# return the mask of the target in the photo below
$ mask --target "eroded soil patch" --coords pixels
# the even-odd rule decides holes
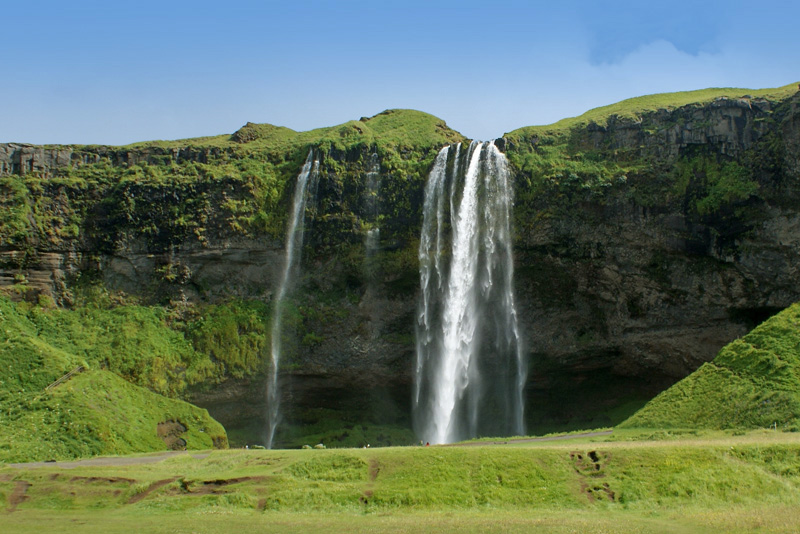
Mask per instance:
[[[133,504],[138,502],[146,498],[149,494],[158,489],[179,479],[176,477],[172,477],[174,478],[165,479],[157,481],[153,483],[147,488],[143,491],[133,496],[128,500],[128,504]]]
[[[27,491],[31,486],[31,483],[23,480],[16,481],[14,489],[9,497],[8,502],[9,506],[6,510],[10,513],[15,511],[18,505],[27,500],[28,500]]]
[[[601,451],[592,450],[586,453],[579,451],[570,452],[569,456],[573,463],[575,472],[579,475],[581,492],[586,495],[590,502],[594,502],[597,500],[606,500],[614,502],[616,499],[616,494],[610,487],[608,483],[599,481],[606,476],[604,470],[605,465],[612,458],[609,453]]]
[[[184,450],[188,443],[180,436],[188,430],[181,422],[169,420],[157,424],[157,434],[164,442],[169,449],[174,450]]]
[[[202,481],[196,481],[181,479],[180,484],[182,492],[194,495],[222,494],[228,492],[226,487],[235,484],[252,481],[266,481],[269,477],[263,476],[257,476],[249,477],[250,476],[227,479],[218,479]]]
[[[120,477],[93,477],[75,476],[70,479],[70,482],[75,482],[94,483],[99,482],[112,484],[121,482],[126,483],[130,485],[136,483],[137,481],[133,479],[126,478]],[[53,476],[58,476],[57,474]]]
[[[369,481],[359,500],[364,506],[368,505],[370,500],[373,496],[373,489],[375,481],[377,478],[380,471],[380,463],[374,458],[369,461]]]

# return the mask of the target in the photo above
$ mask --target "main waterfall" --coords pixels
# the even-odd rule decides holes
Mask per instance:
[[[280,397],[278,375],[282,345],[282,323],[283,313],[282,304],[296,275],[296,270],[301,255],[304,233],[304,221],[306,202],[309,192],[315,190],[319,172],[319,161],[314,158],[313,150],[311,149],[297,178],[294,194],[291,216],[287,233],[285,253],[285,263],[275,297],[271,329],[271,358],[266,387],[267,407],[267,426],[265,439],[267,448],[272,448],[276,429],[280,418]]]
[[[413,404],[416,430],[421,438],[432,443],[447,443],[478,436],[523,434],[523,388],[526,377],[513,290],[513,268],[510,214],[512,195],[507,159],[493,143],[472,142],[465,154],[460,144],[443,148],[438,154],[426,185],[419,250],[421,294],[416,324],[416,360]]]

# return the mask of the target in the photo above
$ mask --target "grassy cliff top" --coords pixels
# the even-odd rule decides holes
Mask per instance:
[[[767,320],[741,339],[736,340],[723,348],[712,362],[705,364],[697,371],[659,395],[619,427],[632,428],[707,428],[712,429],[773,427],[792,430],[800,430],[800,302]]]
[[[139,142],[115,148],[132,149],[160,148],[169,149],[190,147],[203,148],[222,148],[247,151],[256,150],[272,153],[287,153],[302,147],[329,144],[344,146],[354,141],[388,147],[422,147],[439,146],[465,140],[464,136],[448,127],[443,120],[424,112],[407,109],[389,109],[371,117],[365,117],[338,125],[299,132],[289,128],[265,123],[248,123],[232,134],[173,140],[156,140]],[[792,83],[781,87],[762,89],[730,88],[711,88],[698,90],[647,95],[628,99],[612,104],[592,109],[579,116],[562,119],[552,124],[521,127],[505,134],[507,138],[514,139],[531,135],[563,133],[574,127],[594,123],[604,125],[610,117],[636,118],[646,113],[663,109],[670,110],[693,104],[700,105],[722,98],[760,98],[779,101],[790,97],[798,92],[798,83]]]
[[[273,153],[286,153],[311,145],[329,145],[343,148],[357,142],[387,147],[420,147],[439,146],[464,140],[463,136],[448,127],[444,121],[430,114],[414,110],[400,109],[390,109],[371,117],[365,117],[338,125],[299,132],[289,128],[265,123],[259,124],[249,122],[231,135],[225,135],[168,141],[146,141],[120,147],[129,149],[198,147],[207,148],[225,148],[244,151],[255,150]]]
[[[613,104],[592,109],[577,117],[566,118],[549,125],[531,126],[520,128],[506,134],[506,137],[517,138],[539,133],[555,133],[568,130],[574,127],[588,124],[593,122],[603,126],[611,116],[623,118],[636,118],[646,113],[663,109],[670,110],[693,104],[705,104],[721,98],[761,98],[769,100],[784,100],[798,92],[798,83],[793,83],[781,87],[755,90],[743,88],[712,88],[690,91],[654,94],[627,99]]]

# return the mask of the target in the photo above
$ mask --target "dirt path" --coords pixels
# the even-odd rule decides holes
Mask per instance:
[[[450,444],[444,446],[455,446],[459,447],[493,445],[502,445],[523,443],[538,442],[559,441],[583,438],[603,436],[611,435],[613,431],[609,430],[607,431],[587,432],[583,433],[531,438],[522,438],[505,440],[489,441],[469,442]]]
[[[166,451],[164,452],[145,456],[123,457],[101,457],[71,461],[41,462],[17,463],[12,463],[6,464],[7,467],[20,468],[56,467],[68,469],[79,467],[100,466],[119,466],[134,465],[156,463],[175,456],[185,454],[189,454],[196,459],[202,459],[207,457],[210,453],[190,453],[186,451]]]

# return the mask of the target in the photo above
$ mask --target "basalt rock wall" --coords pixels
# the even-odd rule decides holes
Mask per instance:
[[[581,419],[603,424],[600,411],[651,396],[713,358],[719,348],[775,312],[800,299],[800,115],[796,96],[783,100],[733,98],[587,123],[557,134],[543,130],[510,134],[497,144],[507,153],[516,178],[515,234],[515,283],[530,370],[527,390],[530,431]],[[299,419],[304,408],[372,403],[377,396],[389,400],[386,419],[407,420],[414,353],[413,335],[419,282],[416,253],[424,181],[436,148],[380,155],[379,219],[368,213],[365,180],[375,145],[363,143],[344,148],[323,147],[319,190],[307,213],[308,226],[300,280],[291,300],[297,311],[296,336],[283,376],[285,401]],[[46,195],[53,212],[81,211],[79,231],[51,237],[39,230],[36,238],[6,237],[0,245],[0,285],[26,284],[68,306],[71,284],[81,273],[94,272],[108,288],[158,303],[177,299],[199,306],[232,298],[270,300],[282,262],[283,234],[240,225],[237,205],[259,195],[259,189],[223,176],[185,187],[165,184],[127,193],[121,198],[139,200],[144,207],[117,213],[101,199],[63,184],[26,196],[35,213],[38,195]],[[206,165],[240,157],[234,149],[190,146],[179,148],[40,147],[0,144],[0,173],[8,179],[30,176],[58,177],[60,169],[106,164],[111,168],[196,162]],[[263,386],[256,376],[198,389],[191,397],[227,425],[239,425],[263,412]],[[560,157],[615,169],[601,180],[590,173],[548,178],[524,163],[555,143],[563,145]],[[303,152],[279,163],[285,185],[275,206],[286,209]],[[373,258],[364,256],[366,230],[381,228],[380,248]],[[187,211],[158,212],[157,205],[190,205]],[[168,222],[178,215],[190,222],[176,229]],[[48,225],[33,212],[28,218],[32,225]]]

